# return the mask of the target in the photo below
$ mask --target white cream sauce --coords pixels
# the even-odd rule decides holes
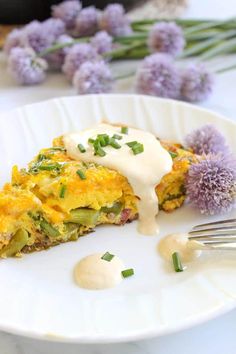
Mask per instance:
[[[172,260],[172,254],[177,251],[180,255],[182,261],[185,262],[189,262],[194,260],[200,256],[202,252],[199,248],[199,243],[193,242],[188,240],[188,235],[184,233],[179,233],[181,234],[171,234],[166,236],[162,239],[160,241],[158,245],[158,250],[160,254],[165,260],[170,261]]]
[[[155,218],[158,212],[158,199],[155,190],[155,186],[160,183],[163,176],[171,171],[172,167],[172,159],[169,153],[162,147],[160,143],[153,134],[137,129],[129,128],[128,134],[120,134],[121,128],[119,127],[107,124],[100,124],[90,129],[74,133],[70,133],[64,136],[64,144],[68,154],[71,158],[86,162],[93,162],[118,171],[127,178],[135,194],[139,199],[138,204],[139,220],[139,224],[138,228],[141,233],[146,234],[153,234],[157,232],[158,228]],[[105,134],[111,137],[115,134],[121,135],[122,139],[116,141],[121,145],[121,149],[116,149],[110,146],[104,147],[106,154],[104,157],[96,156],[94,154],[93,146],[87,142],[89,138],[96,138],[98,134]],[[125,144],[132,141],[136,141],[144,145],[144,152],[134,155],[131,148]],[[77,146],[80,142],[86,149],[86,153],[81,153]]]
[[[111,261],[107,261],[102,259],[103,253],[98,253],[87,256],[79,261],[74,270],[74,277],[77,284],[82,288],[93,290],[99,290],[104,289],[111,288],[115,286],[121,282],[122,278],[121,271],[125,269],[123,261],[118,257],[114,256]]]

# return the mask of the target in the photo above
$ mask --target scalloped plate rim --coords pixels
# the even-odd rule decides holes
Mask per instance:
[[[187,319],[180,324],[182,325],[175,325],[164,327],[160,330],[160,328],[154,329],[143,331],[145,330],[135,330],[126,335],[111,335],[103,336],[99,335],[92,338],[84,335],[79,336],[65,337],[60,335],[50,336],[47,334],[36,333],[35,331],[27,331],[14,327],[14,325],[10,326],[2,324],[0,318],[0,330],[22,336],[49,341],[63,342],[82,343],[110,343],[141,340],[174,333],[203,323],[226,313],[236,307],[236,300],[232,297],[228,302],[221,306],[217,310],[213,310],[195,317]],[[10,115],[17,111],[21,111],[22,108],[40,106],[40,104],[51,104],[49,103],[69,99],[69,100],[83,99],[83,97],[95,98],[98,96],[101,98],[106,99],[110,97],[116,97],[120,98],[124,97],[132,99],[135,97],[145,99],[168,103],[189,108],[212,115],[217,119],[236,126],[235,122],[225,116],[205,108],[197,106],[184,102],[141,95],[129,94],[111,94],[107,95],[103,94],[101,95],[88,95],[80,97],[72,96],[67,96],[46,100],[39,102],[25,105],[0,114],[0,121]]]

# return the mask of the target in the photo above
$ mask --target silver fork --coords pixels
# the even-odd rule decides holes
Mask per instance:
[[[207,223],[194,226],[188,234],[189,241],[194,241],[189,243],[195,248],[210,250],[236,250],[236,219],[229,219],[227,220],[221,220],[214,222]]]

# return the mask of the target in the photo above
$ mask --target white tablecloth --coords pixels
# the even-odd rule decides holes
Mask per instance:
[[[37,341],[30,339],[17,337],[9,334],[0,333],[0,354],[95,354],[171,354],[175,353],[188,354],[212,354],[236,354],[236,342],[235,338],[236,328],[236,309],[229,313],[200,326],[167,336],[150,340],[131,343],[100,345],[90,345],[58,344],[54,343]],[[43,85],[35,87],[17,87],[7,74],[3,56],[0,53],[0,112],[5,111],[18,106],[60,96],[74,95],[74,91],[63,76],[59,74],[51,74]],[[232,71],[218,76],[215,83],[214,92],[210,99],[202,105],[225,115],[232,119],[236,119],[236,71]],[[235,0],[190,0],[190,7],[186,14],[187,17],[196,18],[223,18],[235,16],[236,12]],[[137,65],[137,62],[114,63],[114,70],[121,72]],[[132,81],[125,80],[115,89],[119,92],[132,92]],[[233,60],[229,58],[215,61],[213,64],[222,65]]]

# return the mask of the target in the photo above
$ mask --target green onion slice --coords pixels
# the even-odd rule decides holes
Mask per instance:
[[[101,146],[104,147],[108,145],[109,143],[109,136],[106,134],[98,134],[96,141],[97,140],[98,140]]]
[[[170,151],[169,150],[169,154],[170,154],[172,159],[173,159],[178,156],[178,154],[174,152]]]
[[[55,151],[61,151],[65,152],[66,150],[66,148],[61,146],[57,146],[55,147],[51,147],[50,150]]]
[[[39,154],[37,160],[39,162],[40,162],[47,159],[47,156],[43,154]]]
[[[131,148],[134,146],[138,144],[138,142],[136,141],[130,141],[132,142],[127,142],[126,145],[127,145]]]
[[[179,253],[178,252],[174,252],[172,255],[173,267],[174,265],[175,272],[182,272],[184,270],[182,264]]]
[[[130,277],[130,276],[134,275],[134,269],[132,268],[124,270],[121,272],[121,273],[124,278]]]
[[[88,141],[88,143],[93,144],[94,144],[95,140],[91,138],[89,138]]]
[[[121,126],[121,133],[124,134],[128,134],[128,127],[127,126],[123,126],[122,128]]]
[[[78,176],[79,176],[81,180],[85,180],[86,178],[86,176],[82,170],[77,170],[76,172]]]
[[[66,197],[65,196],[65,194],[67,187],[66,185],[62,185],[60,189],[59,197],[62,198]]]
[[[85,153],[86,151],[85,146],[84,148],[83,144],[78,144],[77,146],[81,153]]]
[[[115,134],[111,137],[114,139],[121,140],[122,138],[122,136],[118,134]]]
[[[110,138],[109,145],[116,149],[120,149],[121,147],[121,146],[114,138]]]
[[[133,154],[136,155],[141,153],[144,151],[144,147],[143,144],[138,143],[132,147]]]
[[[66,150],[67,149],[62,146],[52,146],[54,147],[50,147],[49,150],[54,151],[61,151],[65,152]]]
[[[94,155],[100,155],[98,156],[102,157],[106,155],[106,152],[101,148],[100,144],[96,144],[98,145],[94,145],[94,151],[95,149]]]
[[[49,171],[56,170],[60,169],[60,165],[58,164],[49,164],[47,165],[41,165],[37,166],[37,169],[40,170],[44,170]]]
[[[101,258],[102,259],[109,262],[114,258],[114,255],[109,253],[110,252],[106,252]]]

